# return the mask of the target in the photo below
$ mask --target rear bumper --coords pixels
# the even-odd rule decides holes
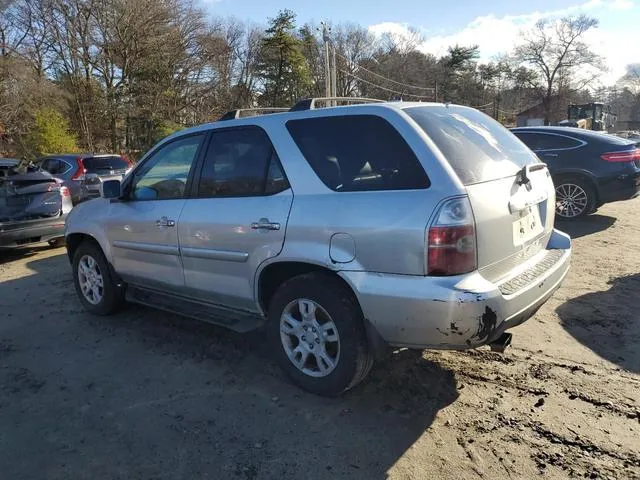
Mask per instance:
[[[626,200],[634,198],[640,195],[640,171],[634,173],[619,175],[614,177],[598,180],[599,205],[613,202]]]
[[[551,296],[560,286],[569,269],[571,254],[571,245],[569,236],[554,230],[547,249],[524,264],[505,281],[498,285],[488,281],[477,272],[466,275],[451,277],[424,277],[378,274],[363,272],[341,272],[340,274],[354,289],[366,318],[384,340],[393,346],[414,348],[463,349],[478,347],[496,339],[506,330],[522,323],[532,316]],[[552,265],[544,259],[553,259]]]
[[[66,215],[50,218],[0,223],[0,247],[17,247],[30,244],[44,242],[64,236],[64,230]]]

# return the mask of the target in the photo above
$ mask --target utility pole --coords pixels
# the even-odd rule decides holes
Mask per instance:
[[[331,43],[332,53],[332,70],[331,74],[332,92],[331,96],[337,97],[337,73],[336,52],[336,48],[332,41]]]
[[[321,22],[322,28],[322,32],[324,45],[325,61],[325,91],[326,97],[332,97],[331,90],[332,92],[331,85],[330,60],[329,50],[330,38],[330,34],[331,30],[326,22]]]

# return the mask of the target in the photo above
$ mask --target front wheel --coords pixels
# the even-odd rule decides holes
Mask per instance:
[[[295,384],[307,391],[324,396],[335,396],[351,388],[364,379],[373,365],[373,357],[367,342],[362,313],[352,293],[336,279],[326,274],[312,273],[299,276],[285,282],[277,291],[269,305],[268,318],[268,333],[271,346],[281,367]]]
[[[107,261],[99,247],[92,242],[85,241],[76,250],[73,260],[73,272],[75,288],[85,309],[91,313],[104,316],[116,312],[124,302],[124,292],[113,279]]]
[[[596,203],[596,196],[595,191],[591,185],[586,181],[576,177],[566,177],[559,179],[556,183],[556,215],[562,219],[571,220],[583,217],[595,211]]]

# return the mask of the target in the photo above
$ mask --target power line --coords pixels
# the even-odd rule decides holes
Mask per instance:
[[[353,78],[359,81],[374,87],[388,92],[397,94],[401,96],[405,96],[422,99],[423,98],[429,98],[423,94],[422,96],[418,95],[410,94],[394,90],[384,87],[378,85],[363,79],[353,74],[341,69],[339,69],[340,72]]]
[[[499,110],[501,109],[497,110],[501,113],[509,115],[515,115],[517,116],[519,112],[511,112],[503,110]]]
[[[490,102],[490,103],[484,105],[476,106],[471,106],[471,108],[480,109],[486,108],[491,106],[495,103],[494,102]]]
[[[404,87],[409,88],[433,92],[435,89],[432,87],[423,87],[412,85],[402,83],[389,78],[372,71],[364,67],[359,64],[356,64],[357,67],[369,73],[387,81]],[[350,62],[350,60],[344,56],[339,53],[335,54],[340,57],[345,61]]]

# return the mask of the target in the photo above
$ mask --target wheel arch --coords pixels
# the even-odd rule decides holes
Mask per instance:
[[[257,298],[260,309],[266,316],[270,302],[279,287],[288,280],[297,276],[310,273],[319,273],[329,276],[337,281],[353,298],[357,307],[362,315],[368,343],[376,359],[382,358],[386,354],[388,346],[375,327],[364,315],[360,301],[356,292],[352,285],[336,271],[319,264],[300,261],[281,261],[268,264],[260,271],[256,282]]]
[[[297,276],[310,273],[322,273],[330,276],[338,280],[353,296],[357,302],[357,297],[349,284],[339,275],[334,271],[322,265],[309,262],[288,260],[273,262],[267,265],[258,273],[258,278],[256,283],[257,291],[257,298],[260,308],[265,314],[268,310],[270,302],[278,288],[286,281]]]
[[[571,178],[576,178],[587,182],[592,189],[595,194],[595,205],[599,206],[601,205],[600,200],[601,197],[597,182],[593,176],[588,172],[581,170],[577,170],[573,171],[572,170],[568,171],[564,171],[553,174],[552,177],[554,184],[555,188],[560,180],[565,180]]]
[[[104,250],[97,239],[91,235],[84,233],[72,233],[66,235],[65,239],[67,252],[70,262],[72,262],[77,249],[83,242],[87,241],[93,243],[102,250],[104,255]]]

